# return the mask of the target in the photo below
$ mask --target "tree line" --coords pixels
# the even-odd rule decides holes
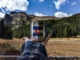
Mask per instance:
[[[80,23],[80,14],[75,14],[77,15],[74,15],[70,17],[65,17],[58,20],[51,20],[43,21],[42,19],[42,22],[45,22],[45,26],[47,26],[46,29],[46,33],[48,34],[52,28],[53,32],[52,38],[53,37],[62,37],[60,38],[65,37],[75,37],[79,35],[80,35],[80,27],[79,29]],[[16,38],[23,38],[21,37],[26,36],[30,37],[30,22],[28,22],[28,23],[23,20],[22,19],[22,23],[21,26],[16,29],[12,29],[12,27],[8,26],[2,27],[2,28],[4,32],[0,35],[3,35],[1,36],[0,37],[9,39]]]

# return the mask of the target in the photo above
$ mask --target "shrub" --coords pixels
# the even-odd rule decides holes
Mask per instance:
[[[11,44],[7,43],[2,43],[4,44],[0,44],[0,54],[3,55],[19,55],[20,53],[20,51],[15,48],[17,47],[13,47]]]

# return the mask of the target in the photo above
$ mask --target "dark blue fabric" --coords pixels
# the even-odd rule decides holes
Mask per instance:
[[[47,58],[47,54],[45,46],[40,43],[36,42],[29,41],[25,43],[22,45],[21,51],[21,55],[19,59],[20,60],[26,60],[24,59],[28,60],[31,60],[31,57],[39,56],[39,60],[45,60]]]

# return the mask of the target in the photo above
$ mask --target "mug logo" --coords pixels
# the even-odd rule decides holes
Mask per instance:
[[[36,34],[40,34],[40,30],[38,29],[35,30]]]
[[[42,28],[39,26],[34,26],[33,29],[34,33],[33,31],[33,36],[42,36],[42,31],[41,33]]]

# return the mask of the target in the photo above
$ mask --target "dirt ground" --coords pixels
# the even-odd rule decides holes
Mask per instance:
[[[46,46],[47,50],[49,56],[80,56],[80,38],[51,38]],[[15,47],[20,48],[23,42],[21,39],[17,39],[9,40],[0,39],[0,43],[7,43],[8,42],[12,44],[13,45],[15,45]]]
[[[62,38],[58,38],[56,39],[52,39],[48,42],[47,47],[46,45],[47,51],[49,56],[80,56],[80,38],[64,38],[60,39]]]

